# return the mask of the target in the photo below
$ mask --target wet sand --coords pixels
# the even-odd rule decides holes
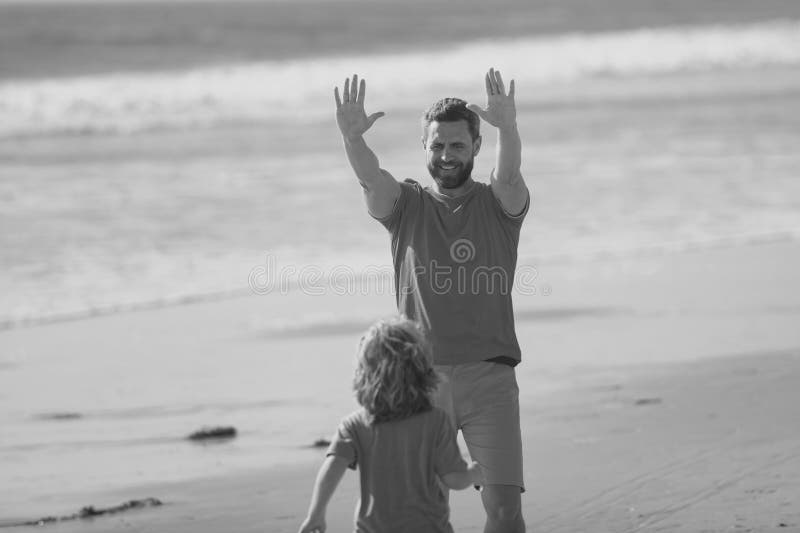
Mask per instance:
[[[800,531],[800,440],[796,408],[800,394],[800,344],[797,275],[800,265],[800,245],[776,242],[736,247],[589,259],[565,264],[554,259],[537,263],[539,294],[515,298],[524,361],[519,367],[527,491],[522,498],[529,531],[686,531]],[[279,350],[286,357],[264,381],[280,393],[281,381],[306,376],[302,386],[329,399],[323,407],[297,407],[309,434],[289,454],[245,462],[218,474],[200,472],[191,480],[138,482],[99,492],[87,490],[51,497],[54,510],[77,511],[81,505],[113,505],[135,498],[156,497],[165,505],[84,521],[46,525],[48,531],[294,532],[303,517],[322,452],[309,446],[312,435],[328,436],[337,422],[328,412],[345,414],[352,402],[347,389],[352,350],[360,323],[347,332],[312,335],[310,331],[254,334],[276,309],[255,298],[125,314],[2,333],[4,342],[46,351],[71,339],[69,350],[109,348],[92,340],[90,332],[119,337],[126,328],[138,331],[140,344],[125,351],[173,349],[228,346],[232,364],[247,351]],[[284,312],[300,313],[313,303],[316,313],[361,302],[365,315],[388,312],[387,297],[283,297]],[[329,531],[349,531],[357,492],[357,475],[346,476],[329,509]],[[482,531],[483,515],[476,492],[470,490],[452,494],[452,522],[457,531]],[[298,389],[297,381],[283,384],[283,393]],[[242,445],[253,435],[239,428]],[[330,365],[332,353],[340,364]]]

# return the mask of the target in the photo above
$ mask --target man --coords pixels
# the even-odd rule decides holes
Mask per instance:
[[[346,154],[361,185],[369,213],[390,231],[399,311],[422,324],[432,342],[435,364],[445,378],[437,394],[437,404],[448,412],[455,426],[461,430],[472,458],[480,464],[487,482],[480,495],[487,515],[485,532],[524,532],[520,493],[524,491],[517,383],[514,368],[521,356],[514,328],[511,291],[516,263],[520,228],[529,206],[529,193],[520,172],[521,143],[516,123],[513,79],[507,93],[500,72],[490,69],[485,78],[488,105],[485,109],[451,97],[436,102],[424,115],[422,142],[434,186],[424,188],[411,179],[400,183],[381,166],[362,136],[384,113],[365,114],[365,80],[346,79],[341,97],[337,86],[334,91],[337,110],[337,122],[344,139]],[[488,185],[472,180],[473,161],[481,146],[479,117],[498,129],[497,160]]]

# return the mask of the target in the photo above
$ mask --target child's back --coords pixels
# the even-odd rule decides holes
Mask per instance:
[[[356,520],[356,531],[367,533],[378,532],[453,532],[449,520],[449,508],[446,495],[437,477],[456,472],[465,472],[467,467],[459,452],[454,431],[446,414],[437,408],[399,420],[370,424],[370,417],[364,408],[343,419],[327,454],[345,459],[351,468],[358,468],[360,472],[361,497]]]
[[[467,466],[460,455],[453,426],[445,412],[434,407],[431,398],[439,379],[433,368],[429,346],[418,326],[404,318],[376,322],[360,340],[353,385],[357,401],[363,407],[342,420],[315,482],[308,513],[300,528],[301,533],[324,533],[326,529],[325,513],[331,497],[348,466],[360,471],[361,497],[356,518],[356,531],[363,533],[452,533],[447,498],[441,484],[457,491],[484,481],[477,463]]]

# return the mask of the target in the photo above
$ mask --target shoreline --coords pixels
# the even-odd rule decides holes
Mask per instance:
[[[775,245],[800,245],[800,229],[787,231],[758,232],[703,239],[665,242],[631,248],[605,248],[589,249],[570,253],[559,252],[519,256],[518,265],[532,266],[542,263],[552,266],[566,265],[571,268],[594,261],[605,262],[635,261],[674,255],[681,255],[720,250]],[[148,300],[137,302],[102,306],[33,317],[0,319],[0,332],[33,328],[68,322],[91,320],[100,317],[113,316],[121,314],[145,312],[171,308],[230,301],[261,296],[249,288],[239,288]],[[356,288],[351,292],[365,295],[369,293],[360,280],[356,278],[351,280]],[[352,328],[349,322],[341,332],[327,330],[326,334],[350,334]],[[297,282],[292,282],[288,291],[281,290],[282,294],[302,291]],[[386,264],[379,266],[388,272],[392,268],[388,259]],[[517,298],[523,295],[515,294]]]

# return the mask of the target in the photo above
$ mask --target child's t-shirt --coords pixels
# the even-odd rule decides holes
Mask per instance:
[[[437,408],[428,411],[401,420],[370,424],[367,412],[362,409],[351,414],[342,420],[327,453],[347,460],[350,468],[360,470],[360,499],[356,520],[356,531],[360,533],[407,532],[419,533],[436,532],[453,533],[449,520],[449,506],[444,490],[437,477],[453,472],[466,470],[467,466],[459,452],[454,428],[445,412]]]

